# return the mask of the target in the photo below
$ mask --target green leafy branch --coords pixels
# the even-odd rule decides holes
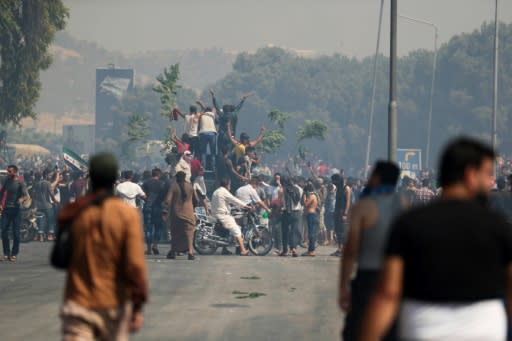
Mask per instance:
[[[179,64],[174,64],[168,68],[164,68],[163,73],[157,76],[156,80],[160,83],[152,89],[154,91],[160,94],[160,99],[162,107],[161,110],[161,114],[169,118],[176,104],[176,97],[177,93],[181,86],[177,84],[180,75]]]
[[[259,150],[269,154],[276,154],[286,139],[284,132],[284,126],[285,122],[290,118],[289,114],[282,112],[278,110],[272,110],[268,115],[268,119],[279,128],[277,129],[267,130],[264,135],[262,142],[258,146]]]

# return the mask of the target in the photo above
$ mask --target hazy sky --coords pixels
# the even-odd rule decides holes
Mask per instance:
[[[64,0],[71,13],[67,29],[76,38],[97,42],[107,49],[128,52],[138,52],[153,50],[218,47],[230,50],[251,50],[271,44],[285,47],[329,53],[337,52],[358,57],[374,54],[380,1],[376,0]],[[456,33],[469,32],[480,27],[483,22],[493,20],[495,0],[399,0],[399,13],[432,22],[438,26],[440,42],[445,42]],[[428,26],[399,20],[399,53],[403,54],[418,48],[433,48],[433,29]],[[385,19],[383,23],[383,42],[381,50],[387,54],[389,31],[389,0],[385,0]],[[512,22],[512,0],[502,1],[501,21]]]

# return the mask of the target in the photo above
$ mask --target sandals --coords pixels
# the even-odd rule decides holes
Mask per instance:
[[[10,261],[9,256],[3,256],[1,259],[1,261],[9,261],[9,259]]]
[[[17,257],[15,256],[11,256],[10,259],[11,262],[15,263],[17,261]]]
[[[188,260],[195,260],[195,256],[192,254],[188,254]]]
[[[282,252],[278,255],[281,257],[287,257],[288,256],[288,252]]]
[[[243,253],[241,252],[240,251],[240,256],[249,256],[250,254],[249,250],[245,250],[247,251]]]

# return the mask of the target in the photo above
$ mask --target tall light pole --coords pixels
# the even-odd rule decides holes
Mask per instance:
[[[374,60],[373,71],[372,92],[370,112],[369,116],[367,144],[365,162],[364,166],[365,171],[364,172],[366,178],[368,175],[368,167],[370,160],[371,147],[372,143],[373,125],[374,117],[375,101],[376,91],[377,73],[378,55],[380,48],[380,42],[382,26],[383,14],[384,0],[381,0],[380,11],[379,15],[378,32],[377,37],[376,50]]]
[[[432,118],[433,108],[433,100],[435,85],[437,64],[438,48],[438,27],[431,22],[425,20],[413,18],[405,15],[400,15],[400,17],[404,19],[409,21],[426,25],[431,26],[434,30],[434,54],[432,70],[432,77],[430,93],[429,107],[427,129],[427,133],[426,152],[425,162],[426,168],[430,166],[431,139]]]
[[[493,76],[494,80],[493,91],[493,100],[492,123],[492,146],[495,151],[497,147],[497,122],[498,100],[498,77],[499,55],[499,12],[500,8],[499,4],[499,0],[495,0],[495,22],[494,45],[494,55]],[[496,166],[494,171],[496,175]]]
[[[388,120],[388,157],[389,161],[397,161],[397,84],[397,33],[398,5],[397,0],[391,0],[391,9],[390,32],[390,82],[389,97]]]

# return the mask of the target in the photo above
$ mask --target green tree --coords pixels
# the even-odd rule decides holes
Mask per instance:
[[[48,51],[49,46],[53,40],[56,32],[64,28],[66,20],[69,15],[68,11],[61,0],[6,0],[0,2],[0,124],[11,123],[18,125],[21,119],[28,117],[36,118],[36,114],[33,109],[39,97],[41,83],[39,79],[40,71],[45,70],[50,66],[52,59]]]
[[[162,116],[170,117],[173,109],[176,105],[176,97],[181,86],[177,84],[180,74],[179,68],[179,64],[174,64],[168,68],[164,68],[163,72],[155,78],[160,83],[152,89],[160,95],[161,107],[162,105],[161,112]]]

